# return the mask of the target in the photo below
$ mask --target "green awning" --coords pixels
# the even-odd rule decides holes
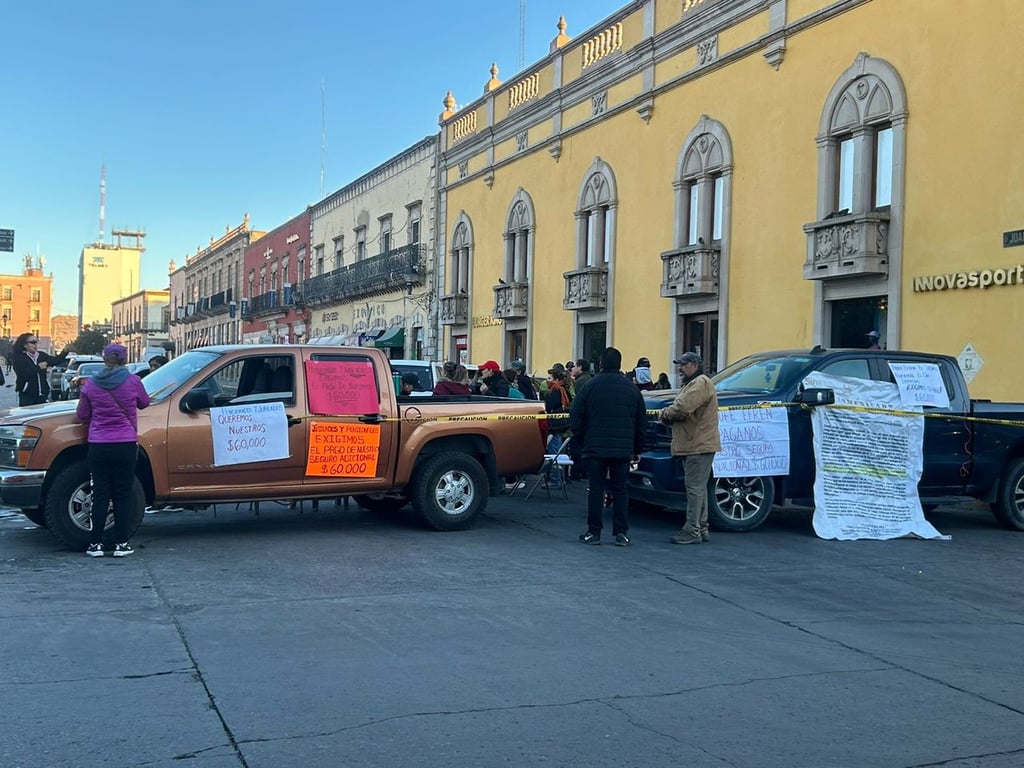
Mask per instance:
[[[388,347],[395,348],[404,348],[404,326],[393,326],[378,338],[374,341],[374,346],[380,348]]]

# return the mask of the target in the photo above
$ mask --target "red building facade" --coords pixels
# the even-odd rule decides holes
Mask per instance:
[[[243,256],[241,313],[242,323],[242,340],[246,343],[303,343],[309,338],[309,312],[302,301],[299,289],[303,281],[309,277],[310,216],[308,210],[269,232],[246,248]]]

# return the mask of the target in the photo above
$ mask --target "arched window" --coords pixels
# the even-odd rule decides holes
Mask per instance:
[[[579,193],[577,210],[575,214],[577,221],[577,268],[591,267],[606,268],[613,261],[615,249],[615,212],[617,204],[617,191],[614,175],[609,165],[597,157],[585,176]]]
[[[529,274],[529,266],[532,262],[533,242],[533,235],[535,227],[534,209],[530,195],[524,190],[520,188],[515,195],[509,208],[504,236],[505,246],[504,270],[503,278],[510,283],[527,283]]]
[[[472,223],[463,211],[457,219],[451,241],[449,279],[450,293],[454,295],[467,293],[469,288],[469,267],[473,245]]]
[[[893,203],[894,189],[902,187],[903,148],[905,140],[906,100],[903,84],[897,72],[888,62],[860,53],[853,64],[835,83],[826,100],[822,114],[817,140],[821,170],[818,194],[818,218],[871,211],[889,211]]]
[[[676,194],[676,210],[675,231],[676,247],[716,243],[720,243],[727,218],[726,214],[731,195],[732,150],[728,135],[721,123],[703,114],[697,125],[688,135],[680,154],[674,183]]]

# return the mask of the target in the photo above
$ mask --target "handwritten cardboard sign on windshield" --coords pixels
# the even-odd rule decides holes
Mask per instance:
[[[372,362],[368,360],[334,361],[311,361],[305,363],[310,413],[326,415],[358,415],[378,413],[380,409],[376,378]]]
[[[930,406],[948,408],[950,404],[947,390],[938,365],[934,363],[898,363],[890,362],[889,366],[895,378],[902,404],[906,406]]]

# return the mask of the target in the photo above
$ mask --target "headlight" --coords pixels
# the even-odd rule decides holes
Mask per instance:
[[[25,425],[0,425],[0,466],[10,466],[24,468],[28,466],[30,457],[41,435],[41,429]]]

